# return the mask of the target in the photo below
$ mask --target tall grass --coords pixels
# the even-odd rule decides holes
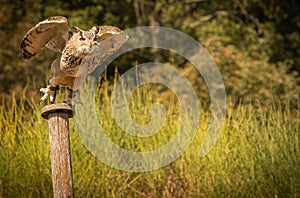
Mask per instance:
[[[228,119],[216,144],[206,157],[200,158],[198,154],[209,122],[209,112],[201,111],[201,122],[196,136],[193,142],[182,156],[167,166],[157,170],[143,173],[126,172],[109,167],[92,155],[82,142],[73,119],[70,120],[71,142],[71,148],[75,195],[79,197],[204,197],[210,196],[224,197],[300,197],[300,130],[300,119],[299,110],[282,109],[278,107],[262,107],[254,110],[251,106],[240,106],[236,108],[230,107],[228,113]],[[18,102],[13,95],[9,103],[3,99],[0,105],[0,197],[52,197],[51,172],[49,150],[49,141],[47,121],[41,118],[40,113],[42,105],[36,102],[39,96],[34,94],[29,97],[24,95]],[[126,135],[116,124],[111,114],[110,95],[113,87],[105,82],[97,93],[97,116],[102,127],[106,129],[108,136],[117,144],[127,149],[138,151],[154,150],[168,142],[176,132],[178,122],[178,102],[175,96],[171,96],[167,99],[160,97],[153,87],[147,85],[133,94],[130,106],[133,119],[138,123],[144,124],[150,120],[147,114],[148,108],[154,102],[161,102],[166,104],[169,116],[163,129],[157,135],[147,138],[139,138]]]

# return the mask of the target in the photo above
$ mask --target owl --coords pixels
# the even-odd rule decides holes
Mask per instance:
[[[45,88],[41,88],[40,90],[43,94],[41,101],[45,100],[49,97],[51,103],[55,102],[56,91],[61,87],[67,87],[70,92],[67,96],[65,102],[71,103],[85,79],[93,70],[107,58],[118,50],[127,41],[128,37],[125,33],[118,28],[113,26],[95,26],[86,32],[77,27],[70,27],[67,18],[60,16],[54,16],[40,22],[26,33],[26,34],[22,40],[20,47],[22,51],[24,60],[28,60],[30,59],[40,52],[46,47],[54,51],[59,53],[59,58],[53,61],[51,68],[53,75],[49,82],[49,85]]]

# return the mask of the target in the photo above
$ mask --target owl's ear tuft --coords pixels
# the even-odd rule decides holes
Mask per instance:
[[[73,27],[72,27],[71,31],[73,32],[71,33],[76,33],[81,32],[83,31],[79,28],[75,26]]]
[[[73,31],[69,31],[68,36],[68,41],[73,35]]]
[[[95,26],[90,29],[96,34],[98,34],[101,29],[101,27],[99,26]]]

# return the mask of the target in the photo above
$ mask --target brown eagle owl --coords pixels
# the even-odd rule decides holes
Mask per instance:
[[[87,76],[89,74],[108,57],[115,52],[127,41],[128,37],[125,33],[118,28],[113,26],[96,26],[87,31],[83,31],[77,27],[70,27],[67,18],[60,16],[54,16],[42,21],[27,32],[22,41],[20,46],[23,52],[24,59],[27,60],[33,57],[41,51],[45,47],[60,53],[60,57],[53,62],[51,66],[51,70],[54,76],[50,79],[49,84],[46,88],[41,88],[40,91],[44,94],[40,100],[43,101],[49,97],[52,104],[55,101],[56,91],[60,86],[67,87],[70,91],[66,99],[66,102],[71,102],[77,91]],[[74,84],[75,80],[80,83]]]

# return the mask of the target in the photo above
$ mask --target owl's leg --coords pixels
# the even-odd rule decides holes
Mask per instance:
[[[55,88],[53,95],[49,95],[51,96],[49,98],[51,103],[53,104],[56,98],[57,90],[59,90],[59,88],[58,84]]]
[[[46,100],[49,96],[50,102],[51,103],[53,104],[55,100],[56,96],[56,92],[59,88],[59,86],[54,86],[48,85],[47,88],[41,88],[40,91],[45,94],[43,96],[40,100],[41,101],[43,101]]]

